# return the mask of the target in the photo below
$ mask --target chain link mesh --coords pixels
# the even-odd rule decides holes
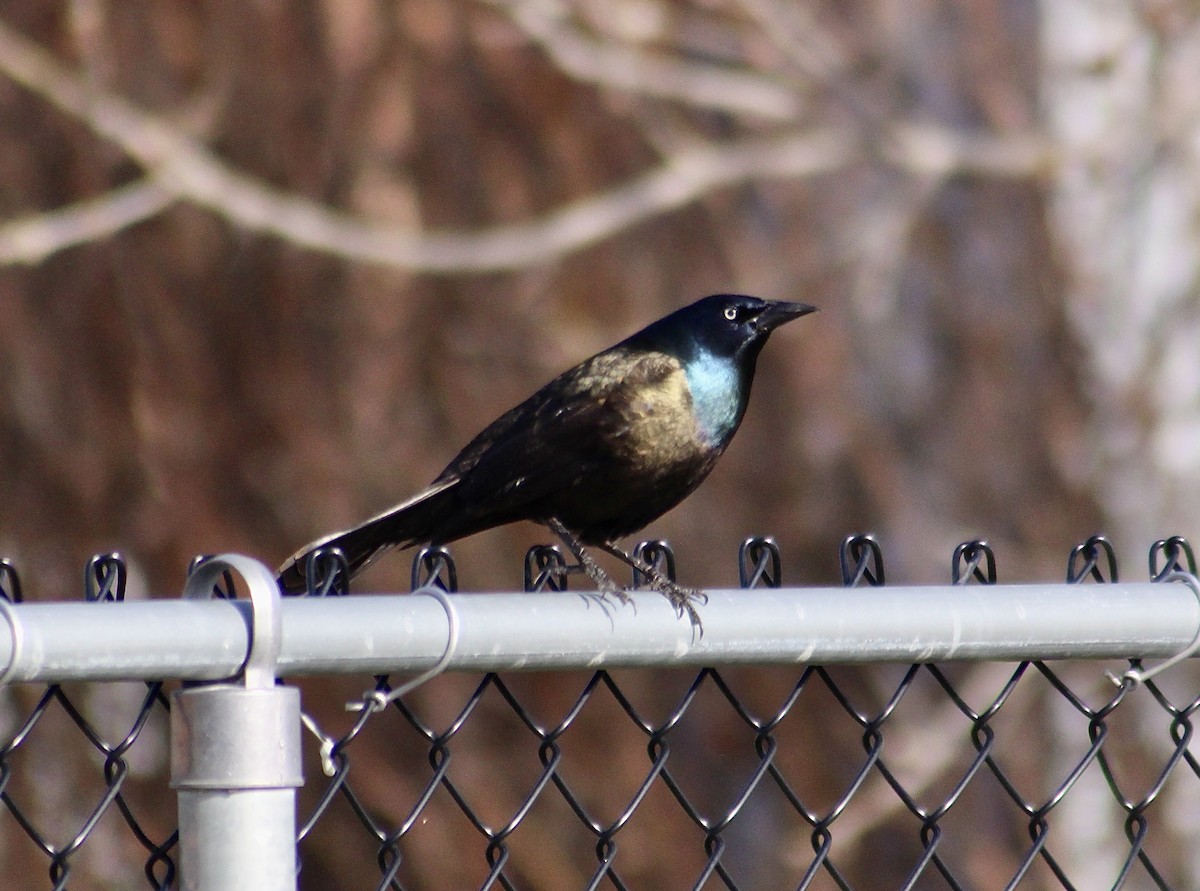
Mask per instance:
[[[1112,685],[1096,663],[1010,664],[636,670],[440,676],[383,709],[342,710],[354,679],[305,679],[308,764],[300,802],[301,888],[461,888],[1187,888],[1200,886],[1192,849],[1200,834],[1200,766],[1190,748],[1200,680],[1186,664],[1145,683],[1146,696],[1128,679]],[[27,872],[21,887],[84,888],[132,887],[177,888],[174,798],[166,790],[165,729],[169,700],[160,683],[91,685],[5,688],[0,736],[0,851],[10,866],[42,864],[44,881]],[[1096,535],[1070,551],[1066,578],[1075,584],[1117,581],[1117,561],[1111,543]],[[739,548],[739,576],[744,587],[781,585],[783,560],[772,538],[753,538]],[[853,536],[840,549],[846,587],[884,584],[883,552],[871,536]],[[84,572],[84,595],[100,608],[125,596],[126,568],[119,554],[93,557]],[[955,584],[995,584],[996,557],[986,542],[972,540],[955,548],[950,575]],[[557,547],[536,547],[525,557],[526,588],[566,590],[565,557]],[[334,552],[317,554],[307,568],[310,597],[346,594],[345,565]],[[1156,541],[1148,558],[1151,578],[1195,569],[1194,553],[1184,538]],[[451,554],[437,547],[416,554],[412,585],[458,586]],[[674,575],[674,557],[666,542],[646,542],[637,553],[659,571]],[[0,597],[20,602],[21,582],[12,563],[0,560]],[[393,689],[381,675],[363,697]]]

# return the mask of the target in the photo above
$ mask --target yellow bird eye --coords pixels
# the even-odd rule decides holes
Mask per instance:
[[[723,312],[725,318],[730,321],[735,321],[738,315],[736,307],[726,307]]]

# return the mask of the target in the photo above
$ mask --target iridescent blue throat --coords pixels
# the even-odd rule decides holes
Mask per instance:
[[[694,411],[702,434],[710,445],[724,444],[734,432],[739,422],[743,404],[742,379],[734,359],[718,357],[704,350],[692,356],[685,364],[684,369],[693,402]]]

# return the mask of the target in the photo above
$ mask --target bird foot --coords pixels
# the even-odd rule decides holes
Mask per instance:
[[[593,576],[589,573],[597,587],[594,597],[603,604],[611,604],[614,600],[622,605],[633,603],[626,589],[602,571],[597,575]],[[636,613],[636,604],[634,608]]]
[[[595,603],[609,616],[609,609],[615,602],[620,605],[633,603],[626,589],[618,583],[593,561],[586,563],[579,563],[555,567],[549,571],[564,580],[574,574],[584,573],[596,584],[597,590],[578,592],[581,597],[587,601]]]
[[[601,543],[599,547],[636,570],[646,581],[648,587],[666,597],[679,618],[686,614],[695,633],[703,634],[701,619],[694,605],[708,603],[707,595],[697,589],[685,587],[664,576],[644,560],[629,554],[613,543]],[[560,537],[578,561],[577,565],[564,567],[560,571],[564,573],[583,572],[596,584],[598,591],[590,596],[600,604],[603,609],[615,600],[622,604],[633,604],[626,588],[618,584],[593,558],[574,534],[555,518],[549,518],[545,524]]]
[[[692,626],[702,631],[702,623],[694,604],[705,605],[708,601],[707,595],[698,589],[683,586],[652,570],[643,573],[650,589],[664,595],[675,611],[677,616],[681,617],[686,614]]]

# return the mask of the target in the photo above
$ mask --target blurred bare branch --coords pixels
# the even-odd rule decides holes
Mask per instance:
[[[624,43],[604,42],[591,38],[569,23],[563,7],[552,0],[488,0],[503,9],[522,32],[541,47],[562,71],[580,80],[641,95],[677,101],[698,108],[750,115],[776,121],[795,121],[802,109],[800,98],[793,89],[778,79],[744,70],[687,60]]]
[[[848,69],[848,59],[841,47],[822,30],[812,9],[804,5],[776,0],[740,0],[740,5],[761,24],[763,33],[801,70],[830,85]]]
[[[659,166],[608,191],[574,202],[532,221],[468,232],[419,232],[367,221],[292,193],[281,191],[232,168],[181,129],[113,94],[95,88],[55,60],[48,52],[0,23],[0,71],[118,145],[152,175],[155,185],[106,205],[104,198],[79,208],[19,221],[0,231],[0,262],[25,262],[80,240],[83,235],[101,238],[178,200],[190,201],[247,230],[274,235],[294,244],[355,261],[428,273],[460,274],[518,269],[562,257],[662,213],[677,209],[726,186],[768,178],[800,178],[831,172],[852,163],[860,154],[850,131],[820,129],[700,145],[673,153]],[[1003,176],[1026,176],[1037,172],[1047,164],[1047,149],[1034,136],[964,136],[931,126],[905,125],[897,128],[887,157],[900,168],[941,175],[971,171]],[[42,233],[36,245],[30,233]]]
[[[901,122],[888,129],[888,138],[881,147],[885,157],[898,168],[912,174],[946,177],[966,173],[981,174],[1001,178],[1024,178],[1050,172],[1058,153],[1045,137],[1036,133],[1017,133],[1001,135],[962,132],[943,127]]]
[[[153,217],[177,200],[172,193],[152,180],[141,180],[98,197],[50,212],[11,220],[0,225],[0,264],[37,264],[52,254],[69,247],[105,239],[127,227]]]

